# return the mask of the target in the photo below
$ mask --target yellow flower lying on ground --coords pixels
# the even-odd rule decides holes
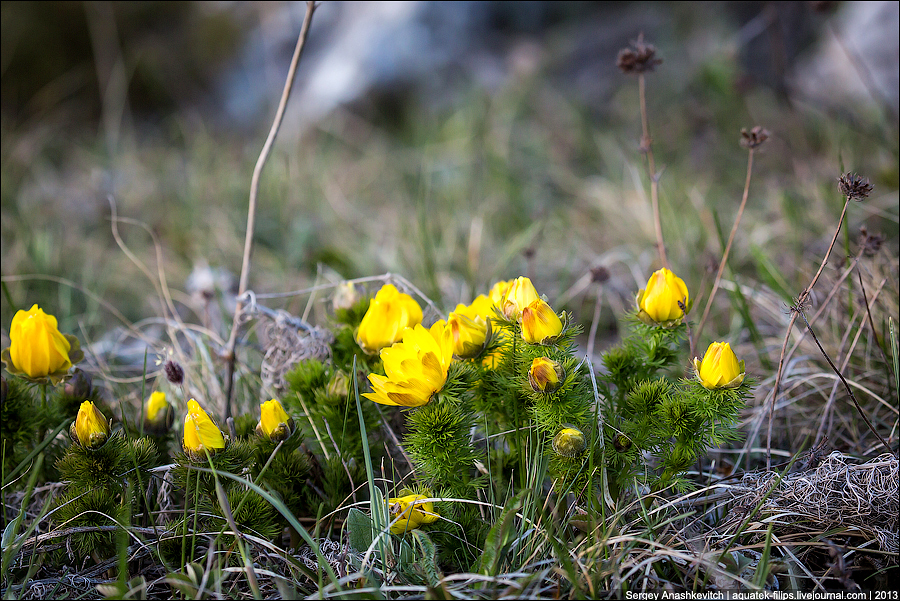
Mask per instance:
[[[68,371],[72,364],[69,357],[71,346],[70,342],[58,329],[56,317],[45,313],[35,303],[29,311],[19,310],[13,318],[10,328],[10,343],[9,354],[15,369],[19,370],[31,378],[39,378],[59,372]]]
[[[539,344],[551,341],[559,335],[563,328],[562,322],[550,305],[541,299],[537,299],[521,311],[521,329],[523,338],[527,343]]]
[[[273,441],[283,440],[289,437],[293,430],[294,426],[294,421],[285,411],[280,402],[275,398],[260,405],[261,413],[261,418],[256,430],[258,435],[270,438]]]
[[[103,445],[110,435],[110,428],[109,423],[101,411],[95,407],[92,401],[84,401],[81,405],[75,421],[70,428],[70,436],[83,447],[90,449],[95,449]]]
[[[530,279],[526,277],[519,277],[511,283],[504,297],[501,305],[501,309],[505,317],[510,320],[518,321],[524,309],[540,298]]]
[[[189,455],[202,456],[205,449],[212,453],[225,447],[225,440],[221,431],[197,402],[192,398],[188,403],[188,411],[185,416],[183,446],[184,451]]]
[[[428,497],[420,494],[410,494],[399,498],[389,498],[388,503],[391,520],[390,532],[397,535],[401,535],[410,530],[416,529],[423,525],[437,521],[441,516],[434,511],[433,502],[421,502]]]
[[[558,389],[565,376],[562,366],[557,362],[545,357],[537,357],[533,361],[528,374],[528,379],[531,386],[535,392],[550,393]]]
[[[733,388],[739,387],[745,377],[744,362],[738,360],[727,342],[713,342],[708,348],[701,361],[698,357],[694,359],[694,364],[696,375],[704,387],[708,389]]]
[[[435,393],[441,390],[445,384],[453,353],[452,334],[443,321],[439,321],[428,330],[419,324],[404,331],[402,341],[382,351],[380,355],[384,365],[386,376],[372,374],[368,376],[375,392],[362,395],[379,404],[413,407],[427,404]]]
[[[649,279],[646,287],[638,292],[637,303],[639,310],[638,318],[649,325],[660,325],[666,327],[671,327],[679,324],[683,318],[685,313],[679,305],[679,301],[689,309],[689,299],[688,290],[683,280],[667,269],[663,268],[653,273]]]
[[[369,307],[360,324],[356,334],[356,341],[366,353],[373,354],[386,347],[391,345],[400,339],[405,328],[414,326],[420,323],[423,317],[422,309],[411,296],[399,292],[397,288],[391,284],[385,284],[371,301]]]

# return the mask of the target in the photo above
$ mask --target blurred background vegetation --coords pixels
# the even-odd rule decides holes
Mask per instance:
[[[739,146],[740,130],[762,124],[772,136],[756,158],[749,203],[729,261],[741,285],[769,290],[786,304],[811,280],[844,206],[835,181],[844,170],[870,177],[876,192],[864,203],[852,204],[833,264],[852,254],[860,226],[883,235],[890,296],[896,300],[898,240],[897,3],[759,2],[711,3],[422,3],[377,5],[327,2],[318,8],[285,125],[262,177],[250,286],[255,292],[286,292],[321,282],[392,272],[405,276],[445,309],[485,291],[495,281],[528,274],[556,308],[571,310],[584,325],[591,321],[596,295],[590,269],[607,268],[599,333],[615,340],[618,320],[656,265],[648,180],[639,146],[638,82],[615,69],[616,53],[642,32],[664,61],[647,79],[650,127],[661,178],[661,209],[670,262],[697,298],[708,293],[722,247],[717,227],[728,233],[742,195],[748,152]],[[210,319],[199,280],[206,276],[228,291],[240,271],[250,177],[270,125],[305,8],[304,3],[6,2],[2,4],[2,189],[2,321],[4,341],[14,311],[38,303],[89,345],[115,328],[163,313],[152,278],[163,274],[179,309],[192,322]],[[725,295],[720,294],[707,337],[746,336]],[[271,303],[300,313],[310,297],[298,296]],[[119,246],[110,221],[112,202],[119,218]],[[787,320],[775,316],[771,330],[780,338]]]

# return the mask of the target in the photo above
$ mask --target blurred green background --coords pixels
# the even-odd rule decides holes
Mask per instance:
[[[573,311],[578,322],[590,324],[596,296],[590,269],[608,269],[599,331],[612,341],[618,319],[657,264],[647,178],[641,154],[637,80],[615,69],[616,53],[642,31],[665,61],[647,79],[649,121],[660,179],[663,226],[672,267],[700,297],[708,293],[721,247],[717,222],[726,237],[740,202],[748,152],[739,146],[740,130],[762,124],[772,136],[756,156],[748,206],[729,262],[743,285],[770,290],[785,303],[808,283],[826,249],[844,202],[835,182],[843,170],[870,177],[876,192],[865,202],[851,205],[834,264],[853,252],[859,227],[885,235],[884,266],[896,299],[898,237],[898,137],[896,99],[882,89],[896,79],[896,20],[856,15],[850,3],[599,3],[385,5],[323,3],[315,16],[286,123],[262,177],[249,287],[259,293],[291,291],[318,283],[391,272],[405,276],[444,309],[469,300],[498,280],[529,274],[554,307]],[[14,311],[36,303],[59,317],[61,329],[92,342],[125,323],[161,315],[160,273],[184,317],[226,332],[231,320],[211,318],[204,277],[226,292],[240,272],[251,173],[271,123],[305,7],[303,3],[2,3],[2,306],[4,340]],[[722,293],[706,336],[725,336],[741,329]],[[269,304],[300,313],[310,299],[305,294]],[[313,318],[321,314],[326,294],[312,298]],[[112,201],[119,218],[117,244],[110,219]],[[874,3],[893,16],[896,3]]]

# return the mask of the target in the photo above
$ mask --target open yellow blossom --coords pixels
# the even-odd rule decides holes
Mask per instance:
[[[735,388],[743,383],[745,376],[744,362],[738,360],[727,342],[713,342],[708,348],[701,361],[698,357],[694,359],[695,374],[706,389]]]
[[[565,373],[561,365],[555,361],[545,357],[537,357],[533,361],[528,374],[528,379],[531,386],[535,392],[550,393],[558,389],[565,377]]]
[[[256,428],[257,434],[275,441],[283,440],[289,437],[294,428],[294,421],[286,412],[280,402],[275,398],[260,405],[261,415],[260,421]]]
[[[547,302],[537,299],[521,311],[521,326],[522,336],[525,341],[534,344],[542,344],[552,342],[561,332],[563,328],[563,323]]]
[[[374,354],[400,340],[405,328],[414,326],[420,323],[423,317],[422,309],[416,301],[408,294],[400,293],[396,287],[391,284],[385,284],[370,302],[369,307],[360,324],[356,334],[356,341],[366,353]]]
[[[404,331],[402,341],[380,352],[386,375],[370,374],[369,379],[375,392],[362,395],[379,404],[413,407],[427,404],[435,393],[442,389],[446,381],[453,350],[452,336],[444,321],[438,321],[429,331],[419,324]]]
[[[184,428],[183,449],[187,454],[195,456],[202,456],[204,449],[213,453],[225,447],[225,438],[220,430],[196,400],[192,399],[188,401],[188,411],[185,417]]]
[[[28,311],[20,310],[14,315],[10,328],[10,341],[9,354],[14,368],[31,378],[41,378],[55,373],[68,371],[72,364],[69,357],[71,342],[58,330],[57,319],[41,310],[35,303]]]
[[[390,532],[396,535],[401,535],[410,530],[416,529],[423,525],[433,523],[439,519],[440,515],[435,512],[432,501],[422,502],[429,497],[419,494],[411,494],[398,498],[389,498],[387,502],[392,522]]]
[[[639,291],[636,299],[639,310],[638,318],[649,325],[657,325],[665,327],[672,327],[681,323],[685,313],[679,305],[679,302],[689,309],[689,299],[688,290],[683,280],[666,268],[662,268],[651,275],[645,288]]]
[[[75,421],[70,428],[70,436],[83,447],[89,449],[95,449],[103,445],[110,435],[110,427],[109,423],[101,411],[90,401],[84,401],[81,405]]]
[[[510,320],[518,321],[524,309],[540,298],[530,279],[526,277],[522,276],[513,281],[506,293],[502,302],[501,309],[505,317]]]

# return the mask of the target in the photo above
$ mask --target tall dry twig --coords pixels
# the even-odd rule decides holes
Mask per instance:
[[[286,79],[285,84],[272,126],[255,166],[251,181],[247,223],[241,273],[239,284],[238,299],[248,288],[250,258],[252,247],[260,176],[280,128],[307,37],[313,15],[318,5],[313,1],[307,1],[307,9]],[[239,299],[235,309],[233,322],[225,354],[227,363],[226,376],[226,393],[224,415],[225,419],[231,417],[231,397],[233,392],[235,364],[236,360],[235,349],[243,304]]]

